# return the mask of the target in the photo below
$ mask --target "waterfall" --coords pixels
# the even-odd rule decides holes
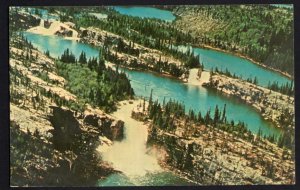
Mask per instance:
[[[72,30],[72,36],[73,38],[77,38],[78,34],[78,32],[74,30]]]
[[[44,20],[42,19],[41,18],[39,26],[44,28]]]
[[[108,162],[117,170],[122,171],[125,175],[129,177],[144,176],[148,172],[156,172],[161,170],[157,160],[157,156],[148,154],[149,150],[147,150],[146,144],[148,133],[147,127],[142,123],[144,122],[139,122],[131,118],[131,111],[138,103],[124,105],[113,115],[125,122],[125,138],[120,142],[114,142],[114,144],[108,148],[101,152],[100,152],[103,160]]]

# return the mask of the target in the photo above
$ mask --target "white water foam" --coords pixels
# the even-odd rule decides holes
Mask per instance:
[[[146,152],[154,152],[147,150],[146,144],[148,132],[147,127],[141,122],[139,122],[131,118],[131,111],[138,103],[135,102],[134,104],[130,104],[124,105],[116,112],[113,115],[119,119],[123,120],[125,123],[124,133],[126,138],[120,142],[116,142],[111,146],[104,149],[100,146],[98,149],[100,152],[103,160],[108,162],[112,165],[114,169],[121,171],[127,176],[129,177],[144,176],[148,172],[158,172],[162,170],[158,163],[157,155],[152,154],[152,155]]]
[[[39,26],[44,28],[44,21],[45,20],[41,19]]]

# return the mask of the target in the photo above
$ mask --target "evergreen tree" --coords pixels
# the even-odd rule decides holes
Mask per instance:
[[[219,121],[220,119],[220,114],[219,109],[217,104],[215,108],[214,120],[213,121],[215,126]]]
[[[222,123],[226,123],[226,104],[224,104],[224,105],[222,116],[222,120],[221,118],[222,122]]]
[[[152,97],[153,89],[151,89],[151,91],[149,99],[148,111],[151,110],[152,104],[152,100],[153,102]]]
[[[210,116],[210,107],[205,116],[205,120],[204,121],[206,125],[210,124],[211,117]]]
[[[79,58],[78,62],[82,64],[86,64],[87,62],[87,60],[85,52],[82,51],[79,57]]]

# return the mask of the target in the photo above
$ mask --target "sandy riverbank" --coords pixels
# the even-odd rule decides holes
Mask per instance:
[[[72,36],[65,37],[65,39],[74,40],[79,41],[81,39],[79,38],[78,37],[78,32],[70,27],[68,24],[60,22],[61,21],[53,21],[50,26],[49,28],[45,28],[43,23],[38,26],[28,29],[27,32],[36,33],[34,34],[49,35],[55,35],[58,33],[62,33],[66,31],[68,31],[72,32]]]

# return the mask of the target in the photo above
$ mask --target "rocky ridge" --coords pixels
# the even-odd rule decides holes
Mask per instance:
[[[280,148],[275,144],[256,136],[252,142],[241,139],[236,133],[229,133],[210,125],[207,126],[190,122],[185,123],[179,118],[175,118],[175,130],[172,132],[168,132],[159,128],[153,124],[151,120],[147,119],[147,113],[137,109],[132,112],[132,117],[138,120],[144,121],[149,128],[148,144],[152,146],[155,145],[163,149],[167,154],[162,164],[174,171],[175,171],[193,181],[203,185],[239,185],[262,184],[291,184],[295,183],[295,164],[294,159],[290,150]]]
[[[109,50],[112,54],[116,54],[120,60],[122,60],[125,64],[119,65],[129,68],[139,70],[146,66],[147,71],[151,71],[154,67],[153,63],[155,63],[160,60],[176,66],[177,67],[185,71],[183,75],[179,79],[185,82],[187,82],[188,75],[189,73],[188,69],[184,69],[183,63],[179,60],[171,56],[169,56],[158,50],[148,48],[134,42],[134,49],[138,51],[140,55],[136,56],[121,52],[116,53],[113,49],[116,49],[116,44]],[[107,39],[115,42],[119,39],[122,39],[126,45],[126,46],[130,46],[131,42],[118,35],[93,27],[87,28],[80,28],[80,42],[87,43],[95,46],[102,47]],[[136,60],[139,65],[142,67],[133,67],[129,64]],[[172,74],[167,71],[163,70],[159,73],[168,76],[172,76]]]
[[[10,43],[10,94],[11,100],[10,104],[11,136],[11,186],[58,186],[76,186],[80,185],[87,186],[95,185],[97,180],[106,176],[115,171],[105,164],[101,163],[101,156],[97,153],[96,149],[98,145],[105,142],[100,139],[105,137],[111,141],[122,139],[124,123],[96,108],[93,108],[89,105],[78,106],[80,102],[75,95],[64,89],[66,82],[63,78],[57,75],[54,60],[48,57],[37,50],[27,46],[22,48],[15,46],[23,40],[18,38]]]
[[[242,80],[238,79],[231,78],[224,75],[218,74],[213,74],[210,82],[204,84],[204,86],[208,86],[228,95],[234,96],[254,107],[258,111],[260,112],[263,117],[267,120],[274,122],[277,127],[282,128],[288,128],[293,129],[295,128],[294,101],[294,97],[291,97],[253,84]]]

